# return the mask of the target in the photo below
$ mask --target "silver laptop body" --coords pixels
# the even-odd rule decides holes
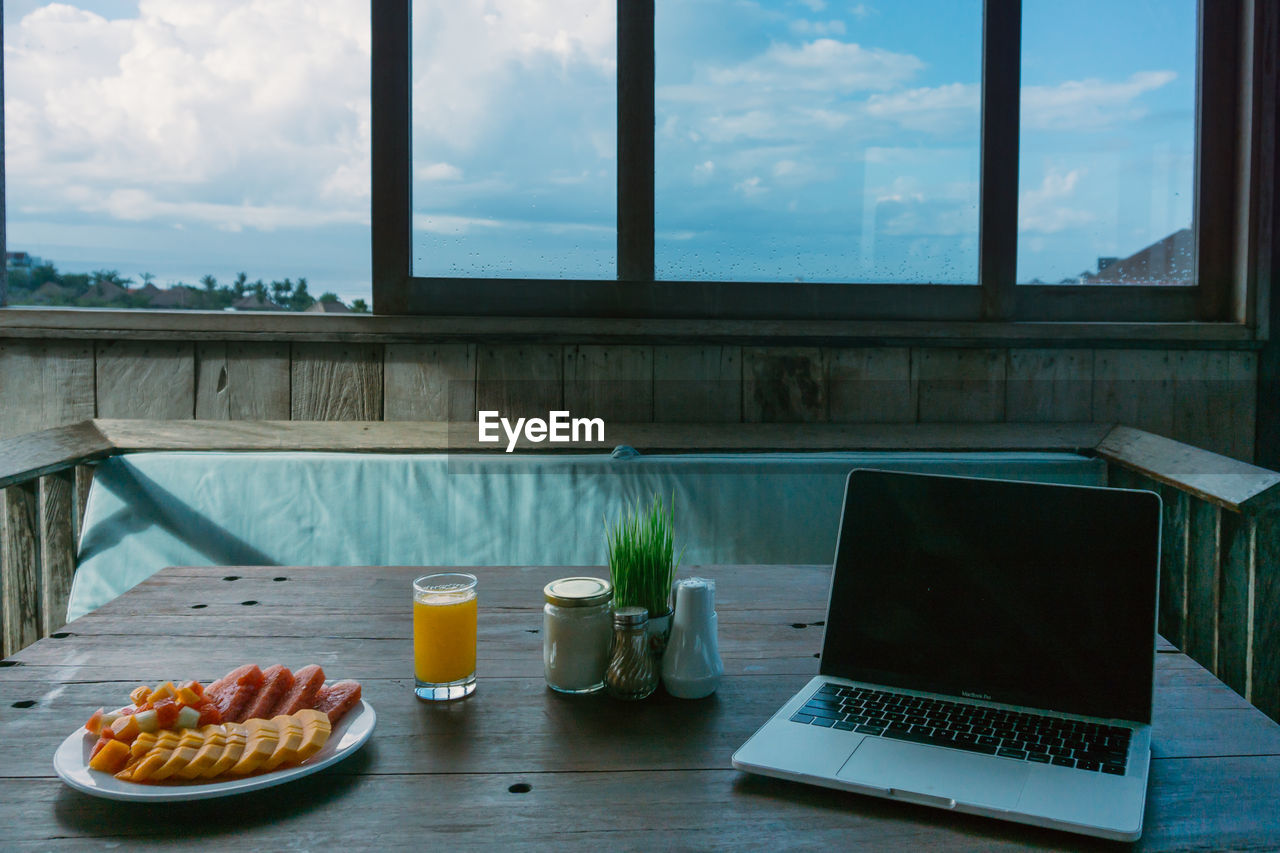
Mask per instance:
[[[1160,498],[1151,492],[861,470],[852,471],[847,484],[818,674],[733,754],[732,765],[740,770],[913,803],[1120,840],[1141,836],[1150,753],[1150,719],[1160,532]]]

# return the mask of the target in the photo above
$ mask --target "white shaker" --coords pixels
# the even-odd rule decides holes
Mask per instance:
[[[696,699],[708,696],[716,690],[723,672],[723,665],[718,651],[717,616],[714,607],[715,581],[706,579],[688,578],[677,582],[672,630],[662,661],[662,678],[667,692],[678,698]]]

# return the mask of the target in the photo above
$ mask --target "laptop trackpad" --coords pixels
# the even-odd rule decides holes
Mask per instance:
[[[1030,773],[1029,765],[1010,760],[955,750],[867,736],[837,774],[837,779],[878,788],[885,788],[1002,809],[1014,809]]]

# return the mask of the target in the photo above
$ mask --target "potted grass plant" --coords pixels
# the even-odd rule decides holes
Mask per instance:
[[[650,615],[648,626],[651,646],[658,655],[664,650],[671,623],[671,591],[675,573],[681,557],[674,552],[674,494],[671,505],[666,504],[661,495],[656,495],[647,510],[642,510],[638,504],[627,508],[622,518],[612,526],[605,520],[609,568],[614,591],[614,607],[637,606],[646,608]]]

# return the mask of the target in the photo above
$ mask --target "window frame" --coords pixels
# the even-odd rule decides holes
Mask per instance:
[[[1198,17],[1194,230],[1196,283],[1192,285],[1032,285],[1016,284],[1019,120],[1022,0],[985,0],[983,14],[980,180],[979,276],[976,285],[655,280],[654,270],[654,0],[618,0],[618,106],[617,281],[520,278],[425,277],[412,275],[411,0],[372,0],[372,129],[373,139],[372,280],[374,313],[395,315],[717,319],[1032,322],[1249,322],[1251,310],[1248,264],[1240,255],[1238,196],[1239,159],[1250,155],[1236,139],[1255,42],[1242,43],[1242,23],[1258,13],[1254,0],[1199,0]]]

